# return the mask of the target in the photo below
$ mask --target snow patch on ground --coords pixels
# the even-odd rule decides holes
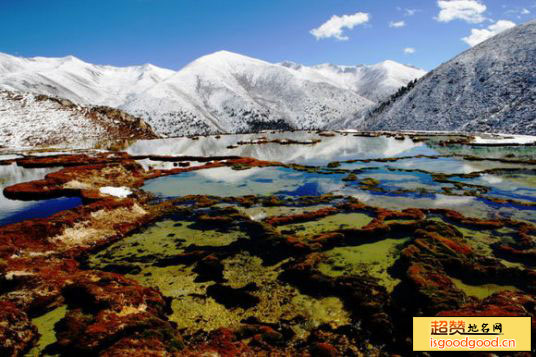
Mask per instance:
[[[121,198],[125,198],[132,194],[132,192],[129,188],[125,187],[112,187],[108,186],[106,187],[102,187],[99,189],[99,193],[109,195]]]
[[[536,136],[522,135],[497,134],[496,134],[491,137],[475,136],[473,143],[476,144],[531,144],[536,143]]]

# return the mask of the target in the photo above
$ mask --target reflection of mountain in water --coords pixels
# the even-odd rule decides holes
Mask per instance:
[[[0,225],[16,222],[29,218],[46,217],[53,213],[74,207],[81,204],[80,198],[63,198],[41,202],[11,200],[4,197],[3,192],[4,188],[17,183],[23,182],[27,182],[44,178],[46,174],[59,170],[59,168],[49,168],[29,169],[18,166],[14,164],[9,165],[0,165]]]
[[[458,145],[454,146],[442,146],[434,147],[439,153],[447,155],[473,155],[488,158],[512,158],[512,154],[516,159],[536,159],[536,146],[528,146],[524,147],[514,146],[509,147],[507,146],[469,146]]]
[[[415,143],[408,138],[404,140],[397,140],[387,137],[356,137],[351,134],[345,135],[336,135],[332,137],[321,137],[315,134],[304,132],[287,132],[289,133],[263,134],[226,135],[218,139],[214,136],[201,137],[197,140],[182,138],[138,141],[127,150],[131,155],[143,155],[147,154],[180,156],[184,155],[197,156],[234,155],[272,161],[289,162],[314,165],[315,164],[325,164],[331,161],[338,161],[350,159],[360,159],[405,156],[420,154],[435,155],[436,151],[429,148],[424,143]],[[303,142],[314,139],[320,139],[321,142],[311,145],[294,144],[288,145],[283,145],[275,143],[247,145],[239,145],[235,148],[227,148],[235,145],[240,141],[254,141],[262,137],[266,137],[270,140],[279,139],[290,139]]]

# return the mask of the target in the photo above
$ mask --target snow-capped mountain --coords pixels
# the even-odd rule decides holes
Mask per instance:
[[[442,130],[480,132],[495,132],[536,135],[536,21],[532,21],[503,32],[461,54],[429,73],[409,88],[402,90],[396,95],[373,110],[366,118],[364,122],[354,122],[366,129],[406,130]]]
[[[363,112],[410,81],[423,75],[424,71],[390,61],[370,66],[345,66],[323,65],[309,67],[288,62],[274,64],[225,51],[221,51],[199,58],[177,72],[148,65],[121,68],[89,64],[71,56],[63,58],[22,58],[0,54],[0,89],[49,95],[68,99],[83,105],[103,105],[115,107],[146,120],[160,135],[179,136],[208,133],[256,131],[262,129],[301,129],[329,127],[333,123],[349,119],[359,121]]]
[[[114,145],[121,141],[137,139],[151,139],[157,137],[152,130],[143,120],[136,118],[117,109],[103,106],[95,107],[80,106],[68,100],[55,98],[44,95],[23,94],[0,90],[0,148],[16,148],[45,146],[79,148],[92,148],[98,146]]]
[[[401,64],[387,59],[386,61],[373,65],[340,66],[331,64],[325,64],[308,67],[291,62],[283,62],[281,65],[291,68],[301,73],[311,80],[315,80],[329,83],[335,86],[348,89],[354,91],[363,97],[375,102],[379,102],[386,99],[393,94],[400,88],[406,85],[411,81],[419,78],[426,74],[426,71],[415,67]]]
[[[43,57],[27,58],[16,57],[0,53],[0,88],[6,90],[42,94],[69,99],[79,104],[92,105],[103,105],[118,107],[126,101],[140,94],[157,83],[172,75],[174,71],[157,67],[149,64],[141,66],[123,67],[102,66],[86,63],[72,56],[61,58],[47,58]]]
[[[196,131],[217,132],[238,132],[269,128],[319,128],[341,117],[353,116],[374,103],[350,90],[338,87],[330,83],[312,80],[298,72],[283,66],[223,51],[202,57],[167,79],[159,83],[122,107],[127,111],[146,118],[152,118],[151,123],[161,132],[168,134],[176,134],[187,131],[193,126]]]

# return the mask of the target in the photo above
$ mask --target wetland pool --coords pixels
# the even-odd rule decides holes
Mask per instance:
[[[90,246],[82,255],[73,250],[50,252],[52,258],[75,260],[85,274],[116,274],[124,279],[118,285],[139,284],[129,292],[138,294],[142,287],[155,289],[166,298],[166,317],[180,333],[187,348],[193,348],[224,331],[251,348],[270,348],[292,354],[312,351],[324,342],[358,355],[409,352],[404,331],[412,316],[479,308],[492,299],[497,304],[536,297],[532,257],[536,257],[536,151],[529,147],[486,148],[461,144],[444,144],[449,137],[387,134],[369,138],[348,132],[267,133],[231,135],[139,141],[128,147],[124,156],[106,165],[120,167],[137,180],[127,198],[95,196],[96,189],[83,197],[94,203],[118,204],[128,199],[151,218],[129,230],[122,220],[108,226],[125,233],[100,245]],[[60,197],[35,201],[19,201],[0,196],[0,234],[5,226],[28,219],[41,218],[88,203],[80,197]],[[29,355],[37,355],[57,340],[56,323],[77,317],[72,300],[68,306],[63,303],[32,319],[41,336]],[[60,167],[29,169],[16,161],[0,167],[0,188],[43,178]],[[105,211],[74,220],[75,230],[82,238],[98,232],[89,222],[108,216]],[[103,303],[83,312],[88,320],[112,309]],[[115,179],[108,170],[91,183]],[[147,303],[128,309],[149,314]],[[45,256],[42,251],[19,256],[29,259]],[[97,289],[86,289],[94,294],[105,293],[102,281]],[[61,235],[47,238],[47,250]],[[124,336],[119,333],[108,340],[115,343]],[[27,275],[15,269],[10,278]],[[79,284],[92,284],[95,275]],[[262,161],[239,161],[244,156]],[[216,167],[202,168],[207,162]],[[106,341],[99,348],[110,348]],[[7,260],[19,258],[14,253]]]

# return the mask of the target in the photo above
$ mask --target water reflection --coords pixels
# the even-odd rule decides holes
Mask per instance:
[[[313,173],[299,172],[286,168],[279,167],[257,168],[252,168],[245,170],[234,170],[228,167],[222,167],[190,172],[177,175],[162,177],[148,181],[143,189],[162,197],[174,197],[199,194],[205,195],[226,196],[262,195],[275,194],[293,196],[318,195],[339,189],[344,185],[340,183],[343,175],[326,175]]]
[[[389,137],[383,137],[371,138],[337,134],[332,137],[322,137],[315,134],[304,132],[295,132],[291,133],[261,134],[223,135],[219,138],[215,136],[201,137],[196,140],[185,138],[178,138],[155,140],[140,140],[128,148],[127,152],[133,155],[155,155],[198,156],[233,155],[271,161],[288,162],[311,165],[324,165],[332,161],[339,161],[353,159],[363,159],[423,155],[436,155],[437,151],[420,142],[416,143],[409,139],[399,140]],[[303,145],[299,144],[285,145],[274,143],[246,145],[237,145],[238,142],[256,141],[264,137],[272,140],[279,139],[301,141],[322,140],[314,145]]]
[[[42,218],[47,217],[59,211],[75,207],[81,204],[80,198],[64,198],[42,201],[27,201],[11,200],[6,198],[3,193],[5,187],[19,183],[42,179],[49,173],[56,171],[60,168],[45,168],[29,169],[18,166],[14,163],[10,165],[0,165],[0,226],[33,218]]]

